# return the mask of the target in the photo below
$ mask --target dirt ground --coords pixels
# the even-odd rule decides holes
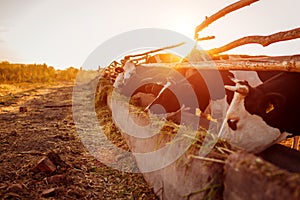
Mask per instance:
[[[93,157],[85,148],[78,136],[72,114],[72,95],[73,87],[72,83],[59,83],[61,84],[43,85],[36,84],[20,85],[0,85],[0,183],[0,199],[157,199],[151,188],[148,187],[141,174],[134,174],[122,172],[108,167]],[[51,172],[43,172],[38,166],[40,161],[48,157],[55,167],[55,171]],[[291,138],[283,143],[289,147],[291,144]],[[120,140],[119,137],[112,137],[111,140]]]
[[[133,174],[121,172],[108,167],[93,157],[87,152],[77,134],[75,124],[72,117],[72,95],[73,85],[69,82],[48,86],[35,86],[27,89],[20,87],[13,87],[14,92],[7,92],[12,86],[7,85],[0,87],[0,159],[0,199],[158,199],[150,188],[148,187],[141,174]],[[39,162],[47,156],[56,168],[54,172],[44,172],[37,167]]]

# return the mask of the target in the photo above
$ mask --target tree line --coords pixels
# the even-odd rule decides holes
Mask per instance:
[[[70,67],[64,70],[57,70],[53,67],[52,66],[48,66],[45,64],[18,64],[10,63],[6,61],[0,63],[0,83],[21,83],[25,82],[32,83],[45,83],[49,82],[68,81],[74,81],[77,75],[78,71],[79,70],[73,67]]]

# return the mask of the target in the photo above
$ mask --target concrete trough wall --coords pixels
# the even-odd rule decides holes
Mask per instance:
[[[230,155],[226,161],[224,168],[224,189],[223,198],[226,200],[252,200],[264,199],[281,200],[286,199],[293,200],[300,200],[300,173],[292,173],[277,167],[269,162],[265,161],[261,158],[249,153],[240,152]]]

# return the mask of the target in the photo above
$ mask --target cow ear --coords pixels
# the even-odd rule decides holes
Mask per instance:
[[[283,110],[286,104],[286,97],[278,93],[269,93],[265,95],[264,95],[262,100],[260,104],[260,109],[262,109],[261,111],[266,114],[271,114],[278,113],[282,110]]]

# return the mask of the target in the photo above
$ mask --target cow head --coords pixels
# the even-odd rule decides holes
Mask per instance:
[[[286,103],[286,98],[278,93],[265,93],[259,89],[253,88],[245,81],[233,80],[236,82],[236,86],[225,86],[225,88],[234,92],[234,97],[228,109],[226,116],[219,133],[219,137],[225,139],[234,145],[242,148],[250,152],[256,153],[262,151],[273,144],[284,139],[288,136],[288,133],[282,133],[279,129],[272,125],[282,112]]]
[[[124,68],[123,73],[119,73],[117,77],[116,78],[114,85],[112,85],[116,88],[119,88],[124,85],[127,80],[130,79],[131,76],[136,73],[136,68],[134,64],[132,62],[128,61],[127,61],[124,66]]]

